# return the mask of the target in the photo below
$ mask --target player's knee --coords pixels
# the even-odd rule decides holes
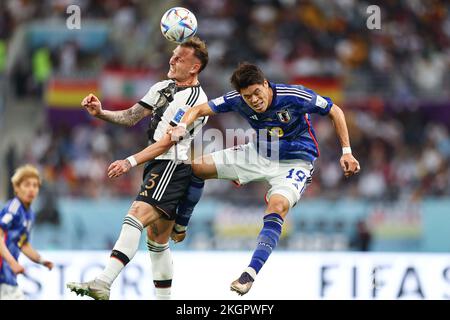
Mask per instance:
[[[139,203],[135,201],[131,206],[128,211],[128,214],[133,216],[134,217],[139,219],[139,218],[142,214],[142,207]]]
[[[192,168],[194,175],[196,175],[198,177],[203,179],[204,172],[203,174],[202,169],[201,163],[197,163],[193,162],[192,164]]]
[[[159,215],[154,213],[155,210],[149,205],[145,203],[138,201],[134,201],[130,208],[128,212],[129,215],[131,215],[137,219],[145,226],[146,226],[150,223],[160,217],[159,216]]]
[[[199,159],[195,159],[192,163],[192,169],[195,176],[202,179],[208,179],[217,178],[217,172],[216,167],[213,160],[211,156],[204,156],[206,157],[202,157]]]
[[[267,211],[270,213],[277,213],[283,217],[286,215],[290,207],[288,201],[283,199],[276,199],[278,200],[269,201],[268,208],[267,206]]]
[[[153,242],[157,244],[161,244],[162,245],[168,243],[170,235],[168,232],[161,233],[154,228],[153,225],[150,225],[147,229],[147,240]]]

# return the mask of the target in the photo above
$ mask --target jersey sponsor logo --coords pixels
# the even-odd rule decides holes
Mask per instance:
[[[316,106],[324,109],[327,107],[328,103],[324,98],[319,95],[317,95],[316,102]]]
[[[218,97],[220,98],[213,99],[212,102],[215,106],[218,106],[224,103],[225,103],[225,101],[223,97]]]
[[[285,110],[277,111],[277,116],[281,123],[287,123],[291,120],[291,116],[288,110],[286,108]]]
[[[177,125],[181,120],[182,118],[185,113],[185,111],[183,109],[179,108],[174,117],[172,121],[176,123]]]

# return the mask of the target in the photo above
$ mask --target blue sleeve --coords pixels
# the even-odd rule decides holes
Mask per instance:
[[[230,101],[230,93],[212,100],[208,101],[208,104],[214,113],[221,113],[233,111],[233,105]],[[236,97],[235,94],[234,97]]]
[[[300,98],[297,99],[300,100],[303,107],[306,113],[317,113],[321,115],[326,115],[330,112],[333,102],[330,97],[323,97],[318,94],[312,90],[302,86],[298,86],[302,91],[306,92],[306,96],[307,96],[309,100]]]
[[[10,229],[13,223],[13,221],[16,215],[10,212],[9,212],[6,208],[1,211],[0,212],[0,228],[6,231]]]

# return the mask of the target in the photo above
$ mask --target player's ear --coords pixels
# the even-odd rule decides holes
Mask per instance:
[[[197,63],[195,63],[191,68],[191,73],[194,74],[198,74],[201,66],[201,64]]]

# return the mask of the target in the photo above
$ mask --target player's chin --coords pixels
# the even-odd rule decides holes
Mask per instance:
[[[262,107],[260,108],[253,108],[254,111],[258,113],[264,113],[267,109],[267,107]]]

